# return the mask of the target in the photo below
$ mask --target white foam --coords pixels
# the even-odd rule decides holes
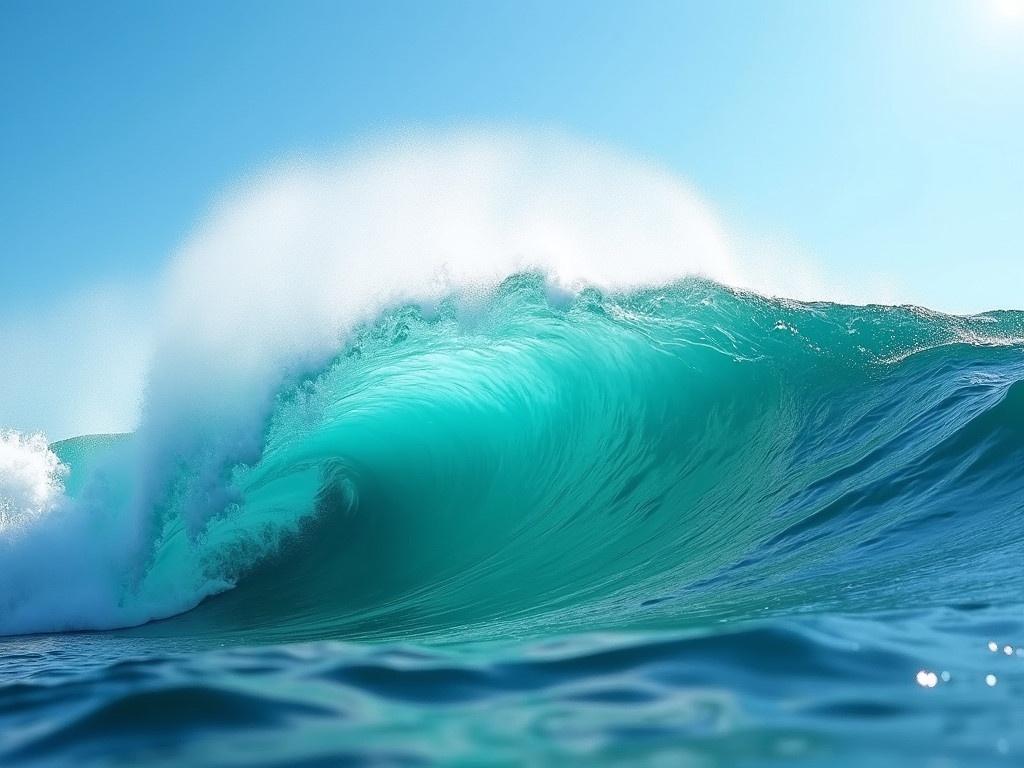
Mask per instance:
[[[16,535],[17,529],[31,524],[33,520],[47,514],[59,503],[63,493],[62,477],[67,471],[58,458],[49,448],[45,437],[40,434],[23,435],[15,431],[0,431],[0,535],[9,537]]]
[[[488,285],[520,269],[539,268],[567,287],[583,283],[614,288],[656,283],[696,272],[729,283],[739,278],[718,219],[690,186],[658,168],[599,148],[548,135],[513,136],[465,132],[439,140],[408,138],[335,157],[288,164],[250,180],[221,202],[179,253],[168,275],[162,325],[164,345],[185,346],[206,357],[212,348],[230,355],[225,365],[243,376],[310,347],[336,344],[338,334],[392,301],[435,298],[453,285]]]
[[[90,517],[64,497],[62,480],[68,470],[51,450],[42,434],[23,435],[13,431],[0,432],[0,604],[0,634],[108,625],[115,615],[119,597],[118,574],[107,571],[107,566],[116,562],[116,542],[103,535],[104,531],[90,528]]]

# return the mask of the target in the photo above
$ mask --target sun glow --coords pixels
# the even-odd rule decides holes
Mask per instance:
[[[989,0],[993,11],[1000,19],[1011,21],[1020,21],[1024,20],[1024,0]]]

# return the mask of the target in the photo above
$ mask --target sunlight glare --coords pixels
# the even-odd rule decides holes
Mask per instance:
[[[1020,21],[1024,20],[1024,0],[991,0],[991,6],[995,14],[1001,19],[1009,21]]]

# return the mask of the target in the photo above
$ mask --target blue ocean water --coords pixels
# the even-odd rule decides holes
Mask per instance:
[[[1024,312],[955,317],[910,307],[852,306],[767,299],[697,279],[626,293],[554,294],[538,274],[518,274],[487,296],[388,309],[341,344],[334,358],[287,374],[258,412],[259,430],[229,434],[219,411],[193,410],[194,423],[152,419],[135,435],[83,437],[47,446],[16,444],[45,465],[47,482],[26,486],[24,506],[0,511],[0,665],[0,763],[7,765],[710,765],[1015,765],[1024,760]]]

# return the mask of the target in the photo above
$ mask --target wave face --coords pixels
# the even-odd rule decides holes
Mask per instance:
[[[246,458],[207,474],[209,449],[200,439],[169,456],[156,518],[143,526],[130,517],[146,435],[78,439],[51,446],[66,470],[62,500],[35,502],[33,519],[74,515],[78,547],[60,550],[85,573],[102,560],[103,581],[87,585],[94,615],[60,600],[43,600],[45,611],[25,606],[53,585],[35,584],[27,553],[52,541],[24,520],[0,559],[22,592],[7,591],[0,632],[121,627],[187,612],[122,633],[122,642],[262,645],[327,640],[375,640],[384,651],[314,643],[307,652],[262,651],[254,675],[316,674],[303,704],[296,690],[261,709],[224,658],[213,656],[210,688],[156,684],[196,668],[164,656],[152,686],[119,691],[91,716],[107,729],[159,710],[193,728],[188,711],[221,713],[203,725],[230,730],[264,718],[315,728],[328,696],[369,696],[400,718],[442,704],[469,708],[446,716],[474,761],[474,729],[487,729],[490,750],[507,743],[472,705],[488,700],[499,714],[511,694],[532,696],[544,716],[558,717],[566,693],[624,717],[590,720],[580,743],[628,761],[655,744],[675,755],[679,733],[698,740],[677,754],[709,760],[742,760],[794,738],[819,757],[829,756],[831,717],[865,726],[864,718],[946,728],[950,712],[985,692],[982,661],[963,655],[1001,633],[1018,631],[1024,572],[1024,312],[998,312],[962,319],[913,308],[774,301],[697,279],[627,293],[554,293],[540,274],[513,275],[484,299],[453,296],[430,307],[393,308],[364,326],[327,365],[288,380],[271,399],[257,447],[245,446]],[[914,694],[958,657],[973,681],[947,710],[902,710],[893,700]],[[10,745],[23,759],[90,754],[95,723]],[[400,751],[361,753],[385,764],[438,755],[364,722],[363,736]],[[964,754],[986,758],[1023,713],[1000,698],[1005,710],[983,745],[961,740]],[[800,700],[826,689],[837,693],[800,721],[765,690]],[[552,637],[577,637],[565,647],[508,646],[512,638],[538,643]],[[198,523],[189,513],[198,494],[218,512]],[[753,712],[773,723],[764,733],[738,726]],[[694,719],[687,725],[660,722],[666,708]],[[699,741],[717,728],[735,735],[715,744]],[[735,702],[707,692],[717,684],[733,691]],[[1017,666],[1002,677],[1024,683]],[[483,650],[436,651],[438,645]]]

